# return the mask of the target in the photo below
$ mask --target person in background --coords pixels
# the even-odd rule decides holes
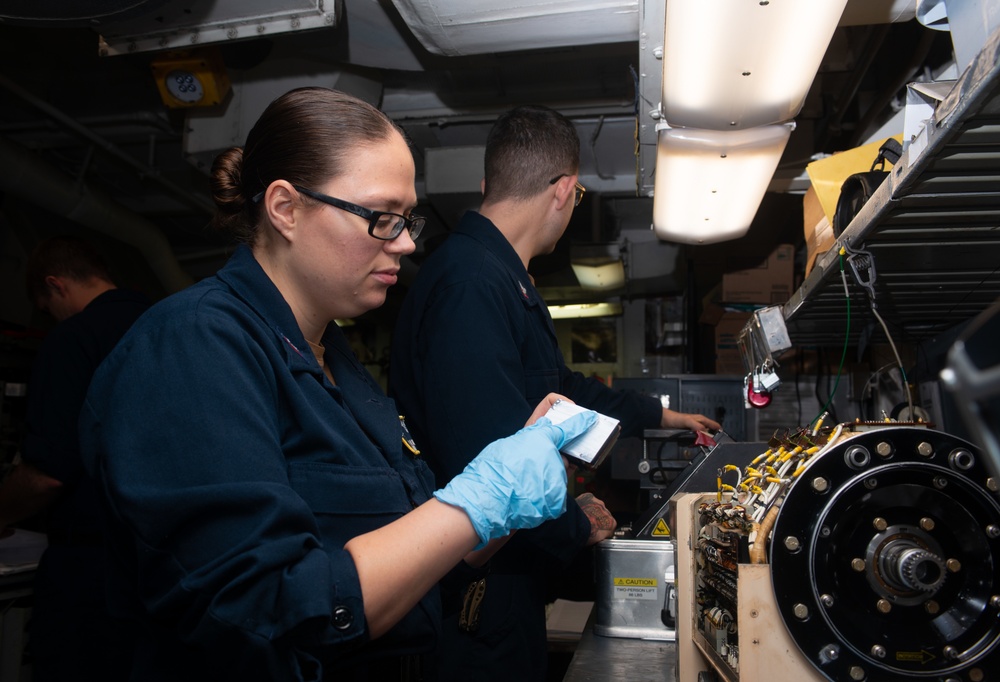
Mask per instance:
[[[42,681],[125,679],[130,649],[127,634],[108,618],[104,588],[104,545],[100,507],[93,482],[87,476],[80,456],[77,424],[87,388],[96,369],[138,317],[146,311],[150,303],[143,294],[115,287],[106,265],[92,245],[74,236],[57,236],[42,241],[29,256],[26,272],[27,293],[33,305],[55,318],[59,323],[48,333],[35,360],[28,388],[25,438],[20,451],[20,460],[0,488],[0,529],[39,516],[49,539],[36,573],[29,637],[33,679]]]
[[[521,106],[499,116],[487,139],[481,210],[467,212],[449,237],[422,265],[402,307],[393,336],[389,388],[417,438],[428,450],[428,462],[440,481],[448,481],[466,466],[471,452],[522,423],[540,398],[551,392],[563,393],[577,403],[621,420],[623,436],[640,435],[645,428],[719,429],[719,423],[700,415],[678,413],[661,407],[658,400],[630,392],[619,392],[567,368],[545,303],[527,271],[532,257],[553,252],[585,190],[578,181],[579,141],[572,121],[543,106]],[[445,624],[442,669],[447,680],[545,680],[547,656],[545,613],[547,579],[557,578],[580,550],[612,535],[616,523],[602,502],[587,493],[563,517],[516,536],[472,581],[484,580],[485,591],[479,603],[479,628],[461,627],[465,592],[461,585],[446,603],[454,613]]]
[[[112,610],[132,623],[138,640],[132,673],[133,680],[386,680],[426,678],[420,656],[434,649],[441,619],[436,583],[464,557],[477,564],[502,544],[512,529],[531,527],[564,512],[567,469],[557,449],[594,423],[592,411],[572,423],[533,422],[558,397],[548,396],[507,437],[485,445],[464,471],[438,490],[396,407],[359,363],[335,320],[354,317],[381,306],[425,220],[411,212],[416,203],[414,161],[402,131],[378,109],[344,92],[314,87],[291,90],[267,105],[242,146],[222,152],[211,169],[217,224],[242,242],[218,274],[158,303],[131,331],[96,374],[79,426],[85,461],[99,484],[109,520],[113,554]]]

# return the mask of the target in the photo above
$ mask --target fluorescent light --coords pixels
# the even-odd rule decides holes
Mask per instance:
[[[622,314],[623,310],[621,303],[611,302],[605,302],[601,303],[577,304],[554,306],[549,306],[548,309],[550,314],[553,319],[563,319],[593,317],[616,316]]]
[[[620,246],[617,242],[597,243],[583,243],[573,242],[570,247],[570,263],[581,287],[586,289],[603,290],[619,288],[625,286],[625,275]]]
[[[625,285],[625,275],[623,263],[619,258],[598,264],[579,263],[575,262],[571,263],[572,268],[581,287],[587,289],[614,289]]]
[[[750,130],[718,131],[683,128],[665,128],[659,131],[654,190],[653,226],[658,238],[665,241],[692,244],[706,244],[737,238],[746,233],[758,208],[795,124],[756,127]]]
[[[663,115],[669,125],[721,130],[742,129],[792,120],[799,112],[846,4],[846,0],[666,0],[662,92]]]

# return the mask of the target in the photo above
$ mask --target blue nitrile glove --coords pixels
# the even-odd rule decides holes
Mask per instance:
[[[441,501],[460,508],[466,512],[482,542],[477,549],[492,539],[505,536],[514,529],[535,527],[562,514],[566,508],[567,475],[559,450],[564,444],[586,431],[597,420],[596,413],[588,410],[556,424],[543,417],[509,437],[491,443],[457,476],[444,488],[435,492],[434,496]]]

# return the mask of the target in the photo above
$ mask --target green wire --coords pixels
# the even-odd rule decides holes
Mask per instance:
[[[827,401],[813,420],[809,424],[810,427],[817,422],[822,415],[824,415],[832,402],[838,387],[845,361],[850,336],[851,318],[851,304],[849,294],[844,277],[844,253],[842,249],[839,255],[840,270],[842,281],[845,281],[845,294],[847,313],[847,320],[844,344],[841,358],[836,377],[834,386]]]

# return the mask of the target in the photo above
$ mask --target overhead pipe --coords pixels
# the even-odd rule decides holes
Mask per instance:
[[[868,128],[873,127],[875,120],[889,105],[893,98],[898,95],[920,70],[930,53],[933,43],[937,36],[936,31],[928,30],[922,32],[916,44],[909,53],[909,57],[894,81],[881,91],[858,122],[847,148],[855,147],[865,140],[870,132]]]
[[[889,24],[881,24],[871,28],[864,42],[865,48],[860,58],[855,65],[846,84],[843,88],[823,128],[822,135],[822,141],[816,146],[820,150],[825,150],[827,145],[833,137],[841,132],[841,125],[850,104],[854,99],[865,75],[869,70],[889,32]]]
[[[93,116],[76,119],[77,123],[87,128],[139,126],[153,129],[166,137],[179,139],[182,135],[172,129],[169,122],[163,117],[151,112],[136,111],[127,113]],[[43,132],[50,132],[53,128],[53,122],[36,120],[28,122],[17,123],[11,122],[0,124],[0,134],[29,134]]]
[[[156,168],[140,162],[106,139],[92,131],[47,102],[25,90],[6,76],[0,74],[0,85],[46,115],[98,147],[106,153],[136,170],[144,177],[156,183],[182,201],[210,215],[214,214],[214,207],[209,200],[191,194],[190,190],[184,188],[163,177]]]
[[[166,238],[156,225],[116,203],[106,194],[55,169],[37,155],[0,135],[0,166],[5,170],[0,175],[0,190],[79,224],[110,236],[136,248],[143,256],[168,293],[179,291],[193,283],[193,278],[181,268]]]

